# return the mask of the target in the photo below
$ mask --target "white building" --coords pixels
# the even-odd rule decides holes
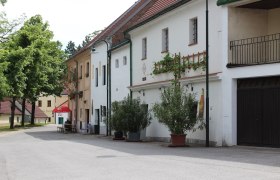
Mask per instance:
[[[280,112],[277,107],[279,107],[280,99],[279,93],[280,89],[279,82],[280,76],[280,25],[279,21],[280,17],[280,1],[250,1],[244,0],[229,4],[227,1],[218,1],[219,5],[222,5],[223,12],[224,33],[227,38],[222,40],[223,48],[220,50],[223,55],[223,72],[222,76],[223,102],[223,139],[226,145],[234,145],[238,144],[243,145],[272,146],[280,146],[280,134],[279,130],[280,126],[279,120]]]
[[[184,1],[175,3],[160,12],[161,16],[155,13],[153,18],[150,17],[141,21],[141,26],[136,26],[129,31],[133,45],[132,53],[132,58],[133,86],[131,88],[134,97],[140,97],[142,101],[148,104],[150,109],[155,102],[159,102],[161,91],[171,84],[170,80],[174,77],[171,73],[165,73],[157,75],[153,74],[154,63],[162,59],[167,53],[174,54],[181,54],[181,56],[189,57],[190,61],[197,61],[205,56],[206,44],[205,31],[206,27],[205,14],[205,1],[201,0],[196,1]],[[222,145],[222,104],[222,92],[221,75],[223,67],[221,62],[223,58],[220,52],[222,45],[220,41],[224,38],[222,18],[223,9],[217,6],[215,1],[210,1],[209,7],[211,11],[209,19],[215,19],[215,21],[211,21],[210,26],[210,89],[210,108],[210,142],[214,145]],[[197,94],[197,100],[203,88],[205,90],[205,72],[200,69],[195,70],[187,70],[181,81],[183,85],[188,86],[188,90]],[[168,140],[171,134],[166,127],[161,124],[154,118],[151,125],[146,130],[146,136],[148,139],[163,140]],[[188,142],[204,143],[205,137],[205,131],[196,131],[195,133],[189,132],[187,136]],[[146,13],[150,15],[153,8]]]
[[[92,96],[92,105],[91,124],[95,125],[95,128],[97,124],[97,128],[94,129],[96,134],[106,134],[107,132],[105,120],[106,120],[107,110],[107,85],[108,81],[107,76],[107,68],[108,58],[107,53],[109,48],[109,44],[107,42],[103,41],[96,41],[93,46],[91,57],[92,71],[93,71],[92,78],[91,94]]]

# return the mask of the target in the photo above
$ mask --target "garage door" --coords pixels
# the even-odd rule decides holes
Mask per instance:
[[[267,146],[276,147],[280,147],[280,77],[268,77],[266,78],[262,78],[242,79],[238,80],[237,89],[237,143],[240,145]]]

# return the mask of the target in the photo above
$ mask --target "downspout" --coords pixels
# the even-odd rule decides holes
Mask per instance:
[[[78,78],[79,80],[78,73],[78,68],[79,70],[78,65],[78,61],[77,60],[73,60],[76,62],[76,85],[75,100],[76,107],[75,111],[75,115],[76,127],[78,130],[77,124],[78,120],[77,122],[78,118],[78,92],[79,94],[78,81],[79,81]]]
[[[107,115],[108,118],[107,127],[109,131],[109,135],[111,136],[111,51],[109,50],[107,51],[108,67],[108,73],[107,77],[108,79],[107,84],[109,85],[108,90],[108,100],[107,109],[108,107],[107,111],[108,115],[107,113],[108,117]]]
[[[132,87],[133,83],[132,78],[132,69],[133,71],[132,64],[132,42],[133,41],[129,40],[130,46],[130,87]],[[131,88],[130,90],[130,93],[131,99],[133,94]]]

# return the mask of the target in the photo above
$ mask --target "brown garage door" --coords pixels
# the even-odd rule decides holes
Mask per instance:
[[[237,141],[239,145],[267,146],[276,147],[280,147],[280,77],[268,77],[264,78],[238,79],[237,100]]]

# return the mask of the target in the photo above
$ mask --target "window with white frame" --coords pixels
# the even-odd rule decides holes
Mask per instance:
[[[146,59],[147,57],[147,38],[143,38],[142,41],[142,59]]]
[[[169,48],[169,37],[168,28],[166,28],[162,30],[162,52],[168,52]]]
[[[117,58],[115,61],[115,68],[119,68],[119,60]]]
[[[127,65],[127,57],[125,56],[123,56],[123,65]]]
[[[197,44],[198,36],[197,31],[198,33],[198,28],[197,24],[198,20],[197,22],[197,17],[190,19],[189,24],[189,45]]]

